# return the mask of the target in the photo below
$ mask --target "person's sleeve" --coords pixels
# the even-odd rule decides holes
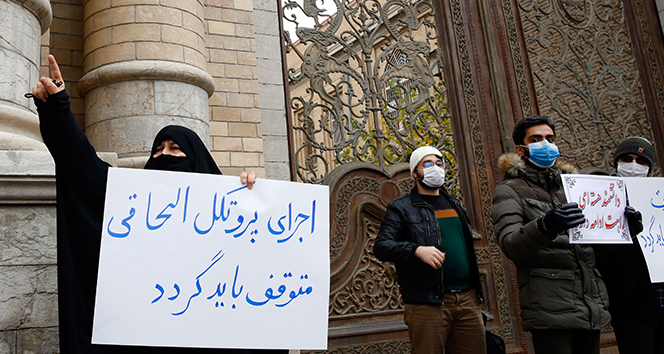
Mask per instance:
[[[46,102],[35,98],[35,102],[39,116],[41,135],[56,164],[58,171],[76,174],[85,169],[97,172],[106,172],[108,165],[97,157],[96,152],[79,126],[70,108],[70,100],[65,90],[49,96]]]
[[[408,261],[414,258],[414,254],[417,247],[414,243],[399,239],[403,234],[403,225],[402,218],[398,210],[390,204],[387,209],[385,216],[382,221],[381,226],[374,245],[374,253],[377,258],[382,261],[397,262],[401,262]]]
[[[494,227],[500,247],[509,259],[516,260],[527,258],[540,250],[550,244],[553,241],[549,239],[537,228],[537,219],[529,220],[524,220],[520,199],[516,192],[510,187],[505,185],[500,185],[494,190],[493,199],[492,215],[494,223]]]

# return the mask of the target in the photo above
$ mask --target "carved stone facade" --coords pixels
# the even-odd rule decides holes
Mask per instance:
[[[646,118],[644,97],[636,66],[622,2],[587,1],[580,3],[564,1],[519,1],[519,7],[526,45],[540,112],[553,118],[558,128],[558,143],[564,157],[575,162],[582,167],[589,165],[612,170],[612,153],[619,141],[628,136],[639,135],[653,141],[651,125]]]

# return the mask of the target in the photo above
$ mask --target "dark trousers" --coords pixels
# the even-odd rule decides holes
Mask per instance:
[[[551,330],[535,330],[531,331],[535,353],[538,354],[599,354],[600,346],[600,330],[590,331],[592,330],[573,330],[553,329]]]
[[[620,353],[631,354],[664,354],[664,309],[659,307],[659,312],[657,317],[651,320],[645,321],[612,321],[612,324]]]

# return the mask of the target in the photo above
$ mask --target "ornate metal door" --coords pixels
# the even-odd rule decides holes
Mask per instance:
[[[453,135],[445,68],[445,52],[436,23],[436,4],[429,0],[376,0],[334,1],[327,10],[314,0],[282,1],[289,104],[293,179],[309,183],[323,183],[331,186],[331,242],[330,347],[332,352],[407,352],[410,347],[402,317],[403,307],[392,265],[377,261],[371,251],[386,206],[392,199],[413,187],[406,162],[411,151],[421,145],[437,146],[444,153],[447,172],[446,187],[461,198],[468,195],[459,179],[459,165],[468,165],[459,159],[454,146],[459,146]],[[500,321],[512,326],[509,314],[501,321],[496,304],[496,293],[507,300],[506,288],[496,292],[494,279],[505,279],[498,248],[491,249],[482,231],[475,236],[485,286],[490,296],[486,308],[492,329],[501,333]],[[472,220],[478,222],[484,217],[474,216]]]
[[[520,326],[513,265],[503,257],[496,243],[491,218],[491,192],[500,180],[495,168],[499,154],[512,149],[511,130],[515,122],[527,115],[547,114],[556,121],[562,155],[578,165],[610,168],[611,153],[617,141],[629,135],[642,135],[656,142],[662,139],[664,98],[662,40],[653,0],[325,0],[280,0],[288,100],[292,180],[330,185],[331,198],[331,274],[329,353],[408,353],[409,345],[402,317],[403,306],[392,266],[375,260],[372,245],[387,203],[413,186],[406,163],[410,152],[420,145],[433,145],[444,151],[447,173],[446,187],[462,200],[471,218],[486,300],[483,310],[489,315],[488,329],[504,337],[510,352],[527,352],[530,345]],[[604,348],[614,344],[609,330],[602,339]],[[657,144],[658,156],[664,157],[662,146]]]

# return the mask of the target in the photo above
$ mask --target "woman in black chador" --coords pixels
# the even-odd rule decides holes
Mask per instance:
[[[48,56],[53,79],[43,78],[32,89],[39,115],[41,135],[56,163],[58,282],[60,353],[161,353],[287,353],[287,350],[196,349],[190,348],[136,347],[91,344],[93,316],[99,259],[107,175],[109,165],[98,158],[94,149],[78,125],[70,108],[70,103],[59,68],[53,56]],[[190,129],[179,126],[167,126],[158,133],[153,143],[151,155],[144,168],[151,169],[222,174],[199,137]],[[250,188],[253,184],[256,174],[243,172],[240,177]]]

